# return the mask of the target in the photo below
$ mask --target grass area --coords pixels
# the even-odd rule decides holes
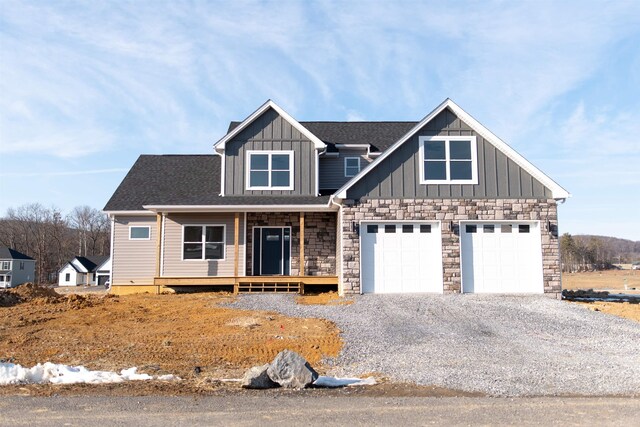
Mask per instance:
[[[588,272],[572,273],[562,273],[562,285],[563,289],[593,289],[614,291],[618,292],[625,291],[625,284],[627,289],[636,288],[640,291],[640,270],[609,270],[605,271]]]

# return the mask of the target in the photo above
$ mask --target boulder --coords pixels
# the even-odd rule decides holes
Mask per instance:
[[[318,374],[302,356],[295,352],[288,350],[284,350],[277,355],[266,371],[271,380],[286,388],[295,388],[299,389],[304,388],[310,385],[318,378]]]
[[[249,369],[245,374],[242,381],[242,388],[258,389],[262,389],[275,388],[280,386],[271,380],[268,375],[267,371],[271,364],[266,364],[262,366],[256,366]]]

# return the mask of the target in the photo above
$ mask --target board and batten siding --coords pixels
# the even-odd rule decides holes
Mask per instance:
[[[153,285],[156,266],[156,252],[157,236],[156,215],[150,216],[116,216],[114,223],[114,242],[112,266],[112,285]],[[129,240],[129,226],[150,226],[150,238],[146,240]]]
[[[170,214],[165,218],[164,233],[164,254],[162,275],[166,277],[197,277],[220,276],[234,276],[235,253],[234,230],[234,213],[214,213],[192,214],[186,214]],[[183,225],[225,225],[225,260],[182,260],[183,242]],[[239,274],[242,274],[242,267],[245,254],[244,229],[244,213],[239,216]]]
[[[347,193],[349,199],[372,198],[528,198],[552,198],[552,192],[488,141],[474,131],[463,121],[447,108],[440,113],[353,186]],[[435,135],[442,136],[476,136],[477,150],[478,184],[473,185],[457,184],[448,184],[432,185],[420,184],[420,162],[419,137]]]
[[[338,154],[338,156],[321,156],[319,162],[320,171],[319,178],[320,184],[319,188],[325,190],[337,190],[353,177],[345,177],[344,159],[347,157],[360,157],[360,170],[364,169],[373,159],[366,157],[366,150],[349,150],[341,149]]]
[[[293,195],[316,196],[316,151],[313,143],[274,110],[270,108],[226,144],[225,153],[225,195]],[[294,151],[293,190],[246,190],[246,174],[245,167],[247,150]]]

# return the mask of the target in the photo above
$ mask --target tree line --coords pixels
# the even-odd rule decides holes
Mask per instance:
[[[110,251],[110,224],[107,215],[97,209],[86,206],[75,207],[71,212],[65,215],[56,207],[47,208],[37,202],[8,209],[6,216],[0,218],[0,246],[6,246],[23,253],[35,259],[35,277],[36,283],[50,283],[57,280],[57,274],[61,267],[76,256],[109,255]]]
[[[581,235],[573,236],[568,233],[564,233],[560,238],[560,248],[563,272],[572,272],[611,269],[613,264],[624,263],[631,263],[640,260],[640,241],[634,241],[604,236]]]

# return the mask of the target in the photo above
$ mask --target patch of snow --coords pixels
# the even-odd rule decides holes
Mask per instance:
[[[342,378],[326,376],[319,376],[312,384],[319,387],[329,387],[358,386],[373,385],[377,384],[375,379],[372,377],[368,377],[364,379],[356,378]]]
[[[116,383],[133,380],[150,380],[157,379],[166,381],[171,380],[180,380],[179,377],[172,375],[163,375],[156,378],[146,374],[139,374],[136,367],[122,370],[120,374],[108,371],[92,371],[82,366],[71,366],[47,362],[43,364],[38,364],[31,368],[25,368],[18,364],[6,363],[0,363],[0,385],[21,384],[41,384],[45,383],[60,384],[91,383],[89,384]]]

